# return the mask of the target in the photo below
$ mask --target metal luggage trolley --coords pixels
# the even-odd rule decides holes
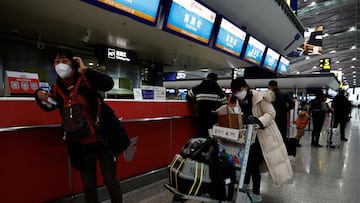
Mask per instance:
[[[248,161],[248,156],[252,139],[253,134],[256,133],[256,128],[263,128],[262,123],[256,118],[254,117],[250,119],[251,124],[246,125],[241,129],[239,129],[239,137],[243,136],[243,139],[234,140],[233,138],[227,138],[224,136],[218,136],[213,134],[213,136],[217,141],[218,144],[226,145],[226,143],[230,143],[231,145],[235,145],[243,150],[243,157],[241,165],[240,171],[237,171],[238,175],[237,176],[237,185],[235,185],[235,189],[232,200],[231,202],[240,203],[250,203],[252,202],[246,190],[243,189],[246,169]],[[169,183],[164,185],[172,194],[173,192],[173,196],[172,203],[179,202],[184,202],[188,200],[193,200],[201,202],[227,202],[213,199],[208,195],[202,195],[198,196],[185,194],[181,193],[178,189],[174,187]],[[255,124],[258,124],[257,127],[255,127]],[[168,167],[170,168],[171,163]],[[191,170],[194,171],[194,169]]]

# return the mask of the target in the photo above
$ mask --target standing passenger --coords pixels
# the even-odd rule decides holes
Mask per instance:
[[[325,97],[322,91],[316,94],[316,98],[311,102],[311,111],[313,123],[312,140],[311,145],[317,147],[323,147],[319,143],[320,134],[323,126],[327,110],[328,110],[327,106],[325,102]]]
[[[107,91],[111,90],[114,84],[112,78],[107,75],[92,69],[86,67],[81,58],[75,56],[67,49],[59,49],[56,53],[53,63],[56,72],[58,76],[56,83],[52,88],[52,93],[40,89],[35,92],[35,97],[37,102],[44,111],[52,111],[58,108],[63,120],[64,138],[67,145],[71,163],[74,168],[80,171],[83,185],[85,201],[88,203],[98,202],[97,190],[96,161],[99,161],[105,186],[107,187],[110,197],[112,203],[117,203],[122,202],[122,193],[119,182],[117,179],[117,157],[130,143],[128,139],[120,140],[126,133],[119,122],[119,120],[110,107],[105,104],[97,91]],[[74,133],[70,133],[64,127],[64,122],[76,117],[86,121],[83,129],[89,129],[84,133],[76,133],[79,137],[74,137]],[[75,115],[75,106],[80,106],[81,111],[76,111],[81,114]],[[99,121],[99,129],[95,128],[95,121]],[[81,122],[77,119],[74,125],[78,125]],[[77,103],[70,103],[76,99]],[[79,116],[84,115],[84,117]]]
[[[189,90],[186,98],[189,102],[197,104],[198,118],[200,130],[200,137],[209,137],[208,129],[212,128],[213,125],[217,123],[217,114],[213,112],[223,104],[226,104],[226,99],[225,94],[217,83],[218,77],[215,73],[209,73],[206,78],[198,85]]]
[[[278,82],[274,80],[270,80],[268,84],[268,89],[274,92],[275,96],[275,101],[272,102],[273,105],[276,111],[276,114],[275,121],[280,131],[282,136],[285,143],[287,142],[287,130],[288,124],[287,120],[288,112],[292,109],[294,108],[294,101],[287,95],[281,92],[279,88],[278,87]]]
[[[338,124],[340,124],[340,130],[341,140],[343,141],[347,141],[347,139],[345,136],[345,132],[346,124],[348,120],[349,114],[351,111],[351,104],[345,95],[343,90],[339,90],[338,94],[334,97],[332,104],[332,108],[334,109],[334,123],[333,128],[337,128]]]
[[[248,158],[248,163],[244,183],[248,185],[252,176],[253,186],[251,197],[253,202],[258,202],[262,201],[260,194],[260,187],[261,177],[259,165],[264,160],[273,179],[276,184],[282,184],[291,179],[293,175],[292,168],[288,156],[287,151],[279,130],[274,120],[275,118],[275,110],[273,106],[270,102],[274,100],[274,94],[270,91],[264,94],[254,90],[250,90],[246,82],[243,78],[237,78],[231,82],[232,93],[237,97],[241,110],[245,117],[254,116],[258,118],[265,128],[257,130],[257,134],[253,138],[255,139],[250,147]]]

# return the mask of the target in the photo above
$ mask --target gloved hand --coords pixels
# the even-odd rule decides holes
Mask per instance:
[[[257,126],[261,129],[264,129],[265,128],[264,126],[258,118],[254,116],[251,116],[247,117],[247,123],[250,124],[259,125]]]

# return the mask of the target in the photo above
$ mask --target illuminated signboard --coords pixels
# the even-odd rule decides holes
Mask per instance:
[[[208,45],[211,34],[214,22],[216,17],[216,13],[197,2],[193,0],[173,0],[170,9],[164,28],[165,30],[177,33],[192,39],[204,43]]]
[[[250,36],[248,42],[244,56],[244,59],[257,65],[260,65],[265,49],[266,46],[254,38]]]
[[[132,59],[128,56],[128,52],[122,50],[118,50],[113,48],[108,48],[108,52],[107,53],[108,59],[111,59],[125,61],[130,62],[131,60]]]
[[[219,49],[227,52],[236,56],[240,56],[246,36],[246,32],[243,31],[233,24],[224,18],[221,19],[221,20],[219,32],[218,32],[215,44],[215,47]]]
[[[289,67],[290,61],[284,57],[282,56],[281,55],[280,61],[278,65],[277,72],[281,74],[286,74],[287,71]]]
[[[265,57],[263,67],[274,72],[275,72],[275,70],[279,60],[280,54],[276,52],[269,48],[268,47]]]
[[[139,0],[84,0],[87,2],[103,8],[112,11],[121,13],[140,20],[141,21],[148,24],[155,25],[158,12],[159,4],[160,4],[160,0],[145,0],[147,1]]]
[[[322,58],[324,59],[320,59],[319,63],[319,67],[321,72],[329,72],[331,69],[331,59],[329,58]]]

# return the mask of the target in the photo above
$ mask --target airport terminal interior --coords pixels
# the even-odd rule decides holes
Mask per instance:
[[[193,163],[189,171],[193,191],[197,181],[210,181],[201,162],[185,158],[180,164],[175,159],[187,141],[199,135],[199,128],[197,107],[186,99],[193,93],[191,89],[205,80],[209,73],[215,73],[220,92],[229,100],[234,93],[230,83],[236,78],[244,78],[249,88],[267,94],[269,80],[277,81],[279,89],[296,103],[294,108],[287,113],[287,138],[294,138],[297,132],[296,123],[301,102],[312,102],[318,93],[324,93],[328,109],[319,142],[322,147],[312,146],[311,141],[313,126],[312,116],[300,141],[301,147],[296,147],[296,156],[288,155],[294,178],[281,185],[276,185],[268,171],[261,174],[260,194],[264,203],[360,203],[360,97],[360,71],[359,49],[360,35],[360,0],[77,0],[50,1],[46,0],[18,1],[0,1],[0,162],[0,203],[85,203],[81,174],[74,167],[65,138],[61,117],[58,111],[46,112],[38,105],[42,102],[55,108],[57,104],[39,100],[38,89],[54,93],[54,84],[64,81],[56,71],[53,53],[60,48],[68,49],[81,58],[87,68],[106,74],[114,83],[109,91],[96,91],[96,96],[105,100],[96,100],[99,111],[104,102],[115,112],[114,120],[123,126],[129,139],[129,145],[116,159],[116,181],[120,181],[124,203],[206,202],[209,198],[182,199],[166,186],[173,181],[170,171],[174,169],[175,177],[180,177],[182,163]],[[342,89],[352,105],[345,131],[346,140],[341,140],[337,146],[329,144],[328,138],[333,127],[333,114],[330,108],[334,98]],[[226,126],[222,136],[236,135],[231,141],[241,142],[242,157],[238,164],[238,177],[244,178],[244,169],[240,171],[251,142],[236,129]],[[98,163],[96,173],[99,202],[111,203]],[[92,138],[102,140],[100,130]],[[198,165],[202,174],[197,179]],[[251,194],[250,188],[241,194]],[[221,126],[210,124],[214,129]]]

